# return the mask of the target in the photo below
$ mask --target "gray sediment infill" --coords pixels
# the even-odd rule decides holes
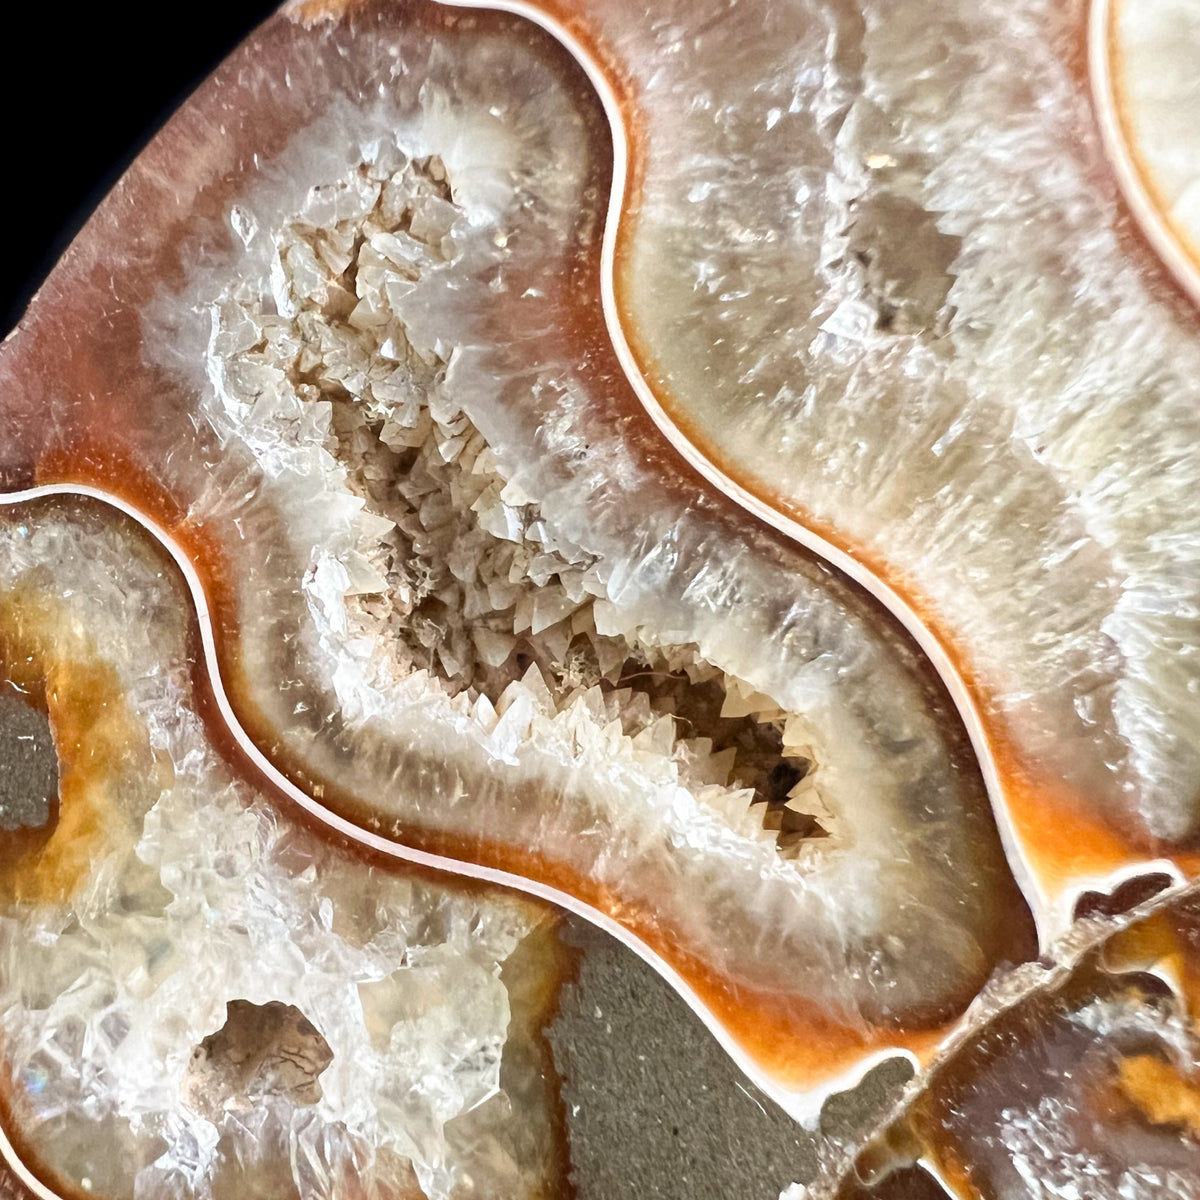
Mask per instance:
[[[0,690],[0,831],[42,827],[49,821],[51,804],[58,791],[58,760],[49,725],[45,716],[17,696]]]
[[[750,1083],[686,1004],[646,963],[606,934],[572,918],[563,937],[583,951],[578,981],[567,986],[549,1036],[563,1087],[577,1200],[776,1200],[789,1184],[810,1182],[817,1168],[818,1138],[851,1134],[882,1108],[912,1072],[904,1060],[892,1060],[875,1069],[856,1090],[834,1097],[824,1108],[819,1133],[806,1130]]]
[[[577,918],[569,918],[562,936],[582,951],[578,980],[567,986],[549,1035],[564,1091],[576,1200],[776,1200],[789,1184],[810,1182],[816,1169],[818,1138],[850,1133],[881,1108],[908,1076],[907,1063],[884,1063],[853,1092],[834,1097],[824,1109],[818,1133],[805,1130],[746,1079],[687,1005],[644,961],[614,939]],[[40,826],[48,820],[50,799],[58,790],[58,760],[45,716],[13,695],[0,693],[0,829]]]

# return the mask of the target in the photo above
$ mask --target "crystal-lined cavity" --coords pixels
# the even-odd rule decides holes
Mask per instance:
[[[862,592],[704,487],[663,444],[621,372],[602,317],[599,251],[611,149],[602,111],[577,63],[546,35],[515,19],[416,5],[359,7],[338,21],[281,16],[233,58],[138,161],[6,351],[4,405],[16,438],[0,451],[9,487],[37,478],[115,488],[158,521],[197,566],[213,617],[221,675],[240,725],[297,787],[371,833],[524,877],[593,908],[651,947],[753,1069],[791,1089],[839,1074],[887,1044],[922,1051],[997,965],[1033,952],[1033,923],[1010,873],[965,732],[938,678],[897,624]],[[879,247],[880,229],[898,214],[864,207],[858,234],[902,325],[940,300]],[[84,321],[100,287],[109,323],[103,353],[65,331]],[[260,119],[217,135],[234,96]],[[43,387],[51,366],[62,402],[48,423]],[[143,214],[131,243],[128,206]]]
[[[617,240],[614,315],[681,445],[801,526],[867,565],[935,636],[970,682],[1025,848],[1052,895],[1076,873],[1098,874],[1169,843],[1184,857],[1200,826],[1200,770],[1192,695],[1198,654],[1195,509],[1188,498],[1197,467],[1197,323],[1126,234],[1080,69],[1081,13],[1044,3],[945,6],[799,3],[740,8],[670,4],[647,22],[632,4],[594,6],[546,4],[549,14],[591,47],[613,84],[629,143],[631,188]],[[1055,850],[1064,820],[1075,829],[1069,861]]]
[[[0,512],[0,620],[3,679],[27,692],[42,684],[63,766],[58,819],[48,839],[22,856],[6,855],[0,904],[0,1016],[5,1130],[30,1168],[62,1195],[262,1198],[347,1192],[367,1198],[552,1195],[565,1184],[553,1079],[546,1077],[540,1030],[562,966],[540,905],[396,865],[374,865],[324,841],[231,769],[210,741],[198,712],[186,595],[168,559],[132,523],[99,506],[47,501]]]
[[[197,270],[192,291],[155,307],[158,354],[199,388],[201,410],[229,446],[255,463],[297,559],[305,608],[288,614],[311,632],[280,662],[277,613],[243,609],[241,638],[263,670],[252,693],[300,767],[334,803],[348,792],[372,798],[356,817],[373,827],[537,874],[587,898],[606,896],[630,926],[710,973],[786,1005],[815,1003],[847,1025],[904,1023],[905,990],[894,973],[915,936],[948,985],[958,970],[982,971],[992,952],[978,920],[994,901],[968,898],[941,866],[891,913],[900,917],[888,934],[868,932],[885,910],[874,898],[843,906],[825,889],[868,858],[885,873],[904,804],[935,805],[972,861],[987,855],[978,780],[925,714],[943,703],[894,632],[872,633],[866,602],[802,556],[756,533],[737,541],[729,507],[688,498],[679,465],[641,463],[635,428],[571,359],[545,361],[534,348],[554,310],[545,289],[522,282],[564,253],[589,181],[588,149],[569,124],[549,122],[550,98],[527,63],[505,124],[521,137],[491,139],[495,115],[476,106],[473,77],[434,74],[411,111],[346,111],[311,128],[228,216],[243,245],[227,265]],[[833,999],[826,936],[862,983]],[[282,710],[266,687],[285,669],[307,684]],[[935,934],[916,915],[930,906],[957,914]],[[495,48],[496,70],[513,70],[512,50]],[[1008,925],[1000,940],[1015,948],[1021,935]]]

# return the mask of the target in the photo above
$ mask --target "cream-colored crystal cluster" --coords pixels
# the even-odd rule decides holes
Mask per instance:
[[[537,954],[514,957],[547,919],[544,910],[511,896],[436,881],[409,868],[373,866],[321,840],[234,774],[211,745],[194,705],[184,592],[156,554],[109,512],[71,503],[10,512],[0,523],[0,607],[6,620],[5,643],[45,657],[59,702],[81,712],[103,704],[98,721],[109,734],[119,719],[128,733],[119,745],[84,729],[79,760],[104,758],[103,775],[64,787],[57,827],[77,840],[79,870],[50,883],[41,878],[70,848],[43,853],[38,872],[17,873],[0,905],[0,1027],[22,1141],[55,1180],[113,1198],[335,1196],[385,1197],[542,1196],[553,1161],[552,1115],[545,1083],[521,1056],[538,1031],[510,1002],[510,987],[553,987],[554,965]],[[109,672],[116,686],[110,696],[71,692],[73,678],[92,679]]]
[[[294,753],[372,797],[374,828],[447,830],[546,856],[661,921],[710,966],[757,986],[816,997],[851,1022],[917,998],[898,971],[901,958],[919,943],[930,967],[918,990],[952,993],[964,973],[986,972],[987,900],[968,881],[992,851],[977,778],[954,764],[914,657],[853,593],[813,562],[754,533],[738,543],[705,499],[666,494],[616,428],[595,428],[606,398],[590,394],[567,359],[530,369],[494,358],[495,322],[540,293],[517,285],[510,242],[564,240],[578,211],[579,131],[551,122],[553,80],[500,115],[480,104],[470,77],[440,80],[436,67],[410,109],[333,110],[305,132],[230,213],[237,257],[196,271],[191,290],[157,305],[157,355],[205,387],[206,414],[233,454],[252,453],[303,571],[308,620],[291,637],[307,648],[298,672],[331,684],[328,709],[346,747],[336,758],[286,712],[278,719]],[[260,602],[249,594],[245,624],[252,630]]]
[[[412,162],[390,140],[369,143],[357,174],[313,190],[299,217],[274,236],[282,295],[258,296],[242,282],[215,309],[212,367],[228,409],[256,405],[267,390],[315,406],[330,428],[324,447],[345,470],[345,486],[365,503],[359,545],[340,557],[319,559],[309,582],[310,603],[339,653],[359,662],[367,683],[382,693],[413,676],[451,699],[465,693],[480,724],[493,726],[520,696],[537,695],[548,716],[559,717],[580,703],[620,747],[627,741],[635,756],[673,760],[681,777],[746,835],[774,840],[795,854],[798,831],[817,808],[828,823],[805,721],[702,659],[695,646],[655,645],[652,630],[624,629],[606,596],[597,556],[555,539],[535,504],[501,476],[494,454],[446,385],[448,349],[413,340],[396,310],[432,269],[454,262],[462,210],[453,203],[444,164],[438,156]],[[789,785],[773,792],[769,776],[783,760]],[[780,823],[764,833],[763,816]]]
[[[1187,840],[1200,823],[1200,756],[1194,697],[1200,636],[1200,531],[1190,483],[1200,465],[1200,350],[1186,318],[1132,260],[1119,234],[1117,195],[1071,55],[1078,5],[961,3],[772,4],[759,25],[730,8],[692,34],[693,6],[673,2],[646,28],[635,4],[604,4],[595,18],[635,81],[646,127],[645,174],[617,289],[647,365],[708,448],[740,476],[881,565],[955,646],[1021,753],[1142,836]]]

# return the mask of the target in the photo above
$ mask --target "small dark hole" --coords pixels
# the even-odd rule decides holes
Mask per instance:
[[[1074,914],[1076,920],[1088,918],[1119,916],[1149,900],[1170,886],[1173,882],[1171,876],[1161,873],[1155,873],[1126,880],[1110,893],[1089,891],[1082,894],[1076,904]]]
[[[333,1053],[323,1036],[307,1017],[293,1005],[273,1000],[262,1006],[240,999],[228,1001],[225,1025],[202,1041],[194,1052],[183,1085],[183,1097],[193,1110],[216,1122],[223,1112],[252,1109],[274,1100],[309,1106],[322,1098],[318,1077],[333,1061]]]
[[[785,804],[789,793],[804,777],[807,772],[807,761],[800,760],[781,759],[773,768],[769,777],[765,798],[768,804]]]

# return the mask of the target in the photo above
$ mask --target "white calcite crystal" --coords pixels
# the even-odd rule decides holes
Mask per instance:
[[[843,3],[803,0],[730,7],[677,1],[659,7],[651,23],[635,3],[597,5],[586,20],[618,64],[638,116],[639,194],[623,226],[616,296],[648,376],[705,449],[756,491],[878,567],[960,653],[986,719],[1029,777],[1068,791],[1140,840],[1188,841],[1200,827],[1200,737],[1195,700],[1200,632],[1200,530],[1192,494],[1200,462],[1200,346],[1194,320],[1130,252],[1076,52],[1082,40],[1082,5],[1046,3]]]
[[[1021,911],[957,723],[915,654],[880,612],[820,565],[670,480],[624,431],[569,355],[523,361],[546,293],[520,276],[540,254],[563,253],[584,198],[585,130],[559,116],[558,83],[533,54],[480,37],[466,73],[432,50],[427,71],[399,83],[390,104],[331,101],[329,112],[301,132],[228,211],[235,252],[197,264],[185,293],[161,297],[147,314],[147,354],[193,385],[228,460],[258,472],[253,494],[274,507],[291,572],[278,607],[255,582],[244,583],[239,632],[254,701],[303,772],[366,800],[357,819],[400,838],[442,837],[500,864],[547,861],[592,896],[598,886],[626,919],[719,973],[766,993],[817,1000],[831,1019],[856,1028],[918,1008],[944,1014],[1026,940]],[[243,483],[220,481],[197,510],[237,513]],[[902,965],[916,956],[925,964],[918,980]],[[489,70],[509,82],[498,102]]]
[[[39,853],[5,863],[0,900],[0,1032],[13,1130],[33,1165],[65,1194],[81,1188],[109,1198],[312,1197],[535,1197],[557,1186],[551,1092],[528,1048],[539,1037],[535,1013],[509,996],[555,988],[555,958],[545,950],[548,914],[540,905],[398,865],[373,865],[327,842],[238,776],[214,749],[196,709],[186,596],[167,558],[125,519],[102,507],[67,501],[32,503],[0,512],[0,640],[19,679],[43,677],[63,767],[62,797],[51,840]]]

